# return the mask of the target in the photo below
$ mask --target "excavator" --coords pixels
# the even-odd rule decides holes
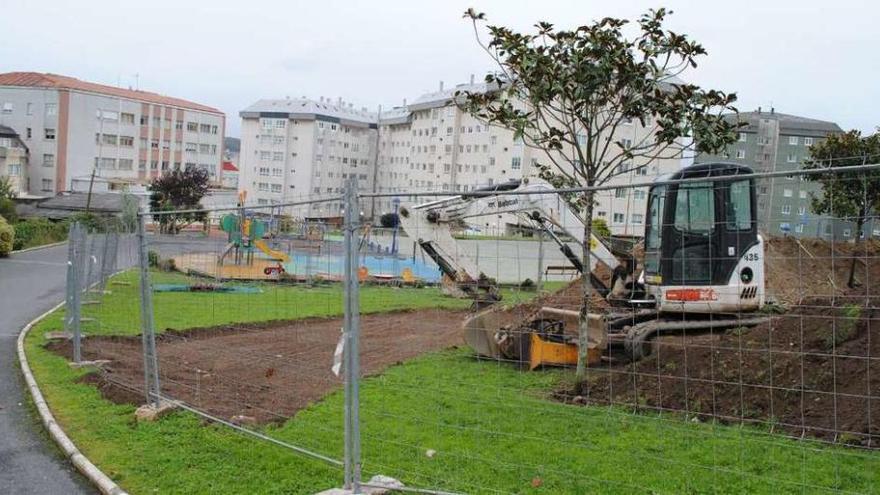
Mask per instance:
[[[760,313],[765,301],[764,266],[764,242],[757,229],[755,187],[750,167],[721,162],[693,165],[655,179],[648,192],[643,261],[613,250],[606,241],[593,234],[589,241],[589,266],[583,266],[580,255],[562,236],[581,242],[584,238],[584,222],[549,184],[515,181],[416,205],[407,205],[400,210],[401,226],[459,289],[474,300],[473,312],[463,324],[465,341],[482,356],[525,364],[531,369],[544,365],[570,365],[577,362],[577,339],[580,311],[544,305],[523,320],[521,314],[499,309],[500,294],[495,286],[458,247],[451,231],[469,220],[490,215],[509,214],[547,234],[598,294],[608,302],[609,311],[587,313],[589,365],[609,357],[612,349],[622,350],[624,359],[637,360],[651,353],[654,338],[668,332],[694,332],[754,326],[766,320]]]

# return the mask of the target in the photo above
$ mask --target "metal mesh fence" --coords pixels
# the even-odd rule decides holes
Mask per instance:
[[[101,379],[145,401],[176,400],[183,409],[246,434],[267,448],[283,447],[338,468],[338,482],[354,489],[387,483],[379,474],[403,481],[405,489],[430,493],[673,493],[740,492],[869,493],[877,491],[878,400],[877,363],[876,237],[870,217],[859,232],[852,213],[833,208],[819,215],[809,212],[811,196],[801,196],[801,172],[741,176],[727,170],[595,190],[593,218],[603,219],[611,234],[588,241],[593,258],[583,260],[583,226],[555,192],[537,186],[452,197],[430,192],[401,198],[400,226],[374,227],[356,214],[366,195],[211,211],[208,225],[194,224],[171,235],[157,216],[142,215],[139,239],[128,252],[139,252],[138,267],[111,279],[130,284],[130,300],[113,300],[121,312],[102,312],[104,329],[87,340],[86,357],[109,360]],[[315,219],[296,212],[327,201],[341,205],[339,217]],[[871,187],[857,169],[847,169],[830,179],[851,182],[867,197]],[[104,253],[117,240],[91,246],[81,242],[84,253]],[[780,198],[763,196],[761,181],[773,181]],[[110,273],[99,258],[91,270]]]

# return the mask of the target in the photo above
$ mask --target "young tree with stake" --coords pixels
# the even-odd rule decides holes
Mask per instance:
[[[876,215],[880,208],[880,171],[874,170],[839,173],[834,172],[835,168],[875,163],[880,157],[880,132],[864,138],[856,129],[843,134],[831,134],[822,142],[812,146],[810,150],[810,157],[804,164],[804,169],[828,169],[826,173],[806,175],[807,180],[818,182],[822,187],[821,194],[813,196],[811,202],[812,210],[819,214],[826,214],[855,223],[855,237],[856,247],[853,254],[847,286],[853,289],[856,285],[855,274],[857,257],[862,238],[862,231],[869,215]]]
[[[736,140],[736,125],[720,117],[726,111],[732,111],[736,95],[684,83],[679,79],[707,50],[686,36],[665,29],[663,24],[669,10],[651,10],[637,21],[635,34],[627,36],[628,20],[607,18],[569,30],[559,30],[546,21],[536,24],[534,34],[519,33],[505,27],[488,25],[488,43],[479,34],[486,15],[469,8],[463,16],[472,22],[477,41],[497,65],[497,72],[485,76],[486,90],[457,92],[457,101],[468,112],[487,123],[510,129],[525,145],[542,151],[546,162],[537,164],[538,176],[557,188],[588,188],[605,184],[609,179],[629,172],[631,163],[641,168],[656,159],[676,157],[688,148],[715,154]],[[564,197],[580,213],[585,229],[582,244],[583,265],[589,267],[589,251],[595,192],[590,189]],[[588,305],[594,289],[585,275],[579,323],[579,351],[577,378],[579,385],[586,379]],[[625,143],[618,131],[622,126],[637,122],[650,130],[637,142]]]

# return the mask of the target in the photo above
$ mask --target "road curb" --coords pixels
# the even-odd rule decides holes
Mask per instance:
[[[61,241],[54,243],[44,245],[36,246],[24,249],[11,251],[10,254],[16,254],[50,248],[62,245],[67,243],[67,240]]]
[[[40,415],[42,423],[52,438],[65,455],[78,470],[105,495],[128,495],[125,491],[90,461],[86,456],[82,454],[56,421],[30,369],[24,346],[25,338],[34,325],[54,311],[63,306],[63,301],[28,323],[20,332],[17,341],[17,350],[20,366],[26,382],[28,390]],[[38,249],[49,246],[39,246]]]

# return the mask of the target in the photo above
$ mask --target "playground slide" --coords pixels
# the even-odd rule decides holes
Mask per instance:
[[[271,259],[278,260],[282,262],[289,262],[290,260],[289,256],[285,253],[281,251],[271,249],[263,240],[258,240],[254,242],[254,246],[271,258]]]

